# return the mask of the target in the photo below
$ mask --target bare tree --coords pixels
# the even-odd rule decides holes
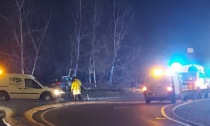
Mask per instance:
[[[24,56],[24,46],[23,31],[23,26],[24,28],[23,24],[25,20],[26,20],[29,15],[31,11],[32,10],[27,9],[29,10],[25,10],[24,7],[24,2],[26,1],[22,0],[16,0],[16,10],[17,14],[18,26],[17,30],[14,29],[14,32],[17,44],[18,44],[20,51],[20,65],[21,73],[24,74],[25,72],[24,67],[25,69]]]
[[[89,61],[89,80],[90,84],[92,81],[92,74],[93,76],[94,85],[96,88],[96,59],[97,54],[102,47],[100,43],[100,41],[97,41],[96,34],[97,28],[100,24],[103,11],[103,9],[102,5],[101,0],[95,0],[93,4],[93,9],[91,17],[91,22],[90,20],[92,27],[92,36],[91,47],[91,51]]]
[[[76,1],[76,2],[78,6],[75,11],[75,14],[73,14],[74,24],[75,29],[74,30],[74,39],[76,39],[72,42],[76,44],[73,44],[74,46],[73,50],[76,50],[74,51],[75,53],[75,63],[74,72],[73,76],[77,76],[77,72],[79,67],[80,57],[81,42],[84,38],[88,36],[86,32],[85,26],[85,22],[83,22],[83,19],[82,19],[85,14],[84,15],[85,11],[82,15],[83,4],[82,0],[80,0]]]
[[[25,7],[24,3],[26,2],[23,0],[15,0],[15,7],[17,20],[17,24],[15,23],[11,23],[10,19],[5,16],[1,14],[0,16],[6,20],[10,25],[14,33],[15,40],[18,46],[20,52],[18,56],[19,57],[14,56],[16,59],[17,57],[17,59],[20,64],[20,70],[23,75],[25,72],[24,51],[25,53],[24,44],[24,23],[30,14],[31,13],[31,9],[30,6]]]
[[[126,6],[121,3],[117,2],[117,0],[113,0],[113,10],[112,14],[113,24],[112,38],[113,42],[113,54],[111,66],[110,72],[109,83],[110,84],[112,85],[113,76],[115,67],[115,64],[117,59],[118,53],[120,49],[122,41],[124,38],[128,33],[128,29],[131,22],[133,18],[132,15],[131,10]]]
[[[82,20],[81,22],[82,18],[82,2],[81,0],[77,0],[79,1],[79,5],[76,11],[76,16],[72,17],[74,18],[75,30],[75,43],[76,41],[75,48],[75,54],[76,58],[75,63],[74,76],[78,75],[77,74],[78,67],[79,63],[80,56],[80,52],[81,36],[81,32]]]
[[[5,16],[1,14],[0,15],[0,16],[8,22],[13,31],[15,40],[17,44],[18,49],[19,53],[18,51],[17,55],[13,54],[7,54],[11,56],[19,65],[20,71],[23,75],[26,71],[29,73],[34,74],[36,67],[39,54],[40,48],[44,40],[49,24],[51,16],[51,13],[49,17],[44,16],[44,28],[37,29],[33,29],[30,27],[31,19],[33,15],[32,13],[33,11],[31,4],[31,1],[19,0],[15,0],[15,13],[16,14],[12,15],[12,19],[8,18]],[[26,67],[28,66],[26,64],[26,59],[30,60],[32,64],[33,64],[31,69]],[[33,48],[35,51],[34,57],[29,54],[32,52],[27,52],[27,49],[31,51]],[[34,25],[34,21],[32,24]],[[30,39],[30,40],[28,39],[29,37]],[[31,43],[29,42],[32,42],[32,45]],[[39,39],[34,39],[37,38]],[[25,47],[28,46],[27,48]]]
[[[32,41],[35,52],[35,55],[33,61],[33,66],[31,72],[32,76],[34,73],[36,68],[39,55],[40,48],[44,40],[47,30],[48,29],[51,17],[51,13],[47,16],[44,15],[43,17],[44,19],[44,25],[43,27],[45,28],[41,29],[38,29],[32,30],[28,24],[28,20],[27,22],[27,26],[28,32],[30,36],[31,40]],[[40,33],[40,37],[38,37],[35,35],[33,37],[33,30],[35,34],[36,32],[39,32]],[[29,21],[30,23],[30,20]],[[37,38],[39,39],[36,39]]]

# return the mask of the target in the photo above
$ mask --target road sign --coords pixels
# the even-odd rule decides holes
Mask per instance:
[[[193,48],[187,48],[187,53],[193,53]]]

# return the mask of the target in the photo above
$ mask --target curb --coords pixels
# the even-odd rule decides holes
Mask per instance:
[[[64,103],[60,102],[62,103],[57,103],[49,105],[45,105],[33,108],[25,112],[24,113],[24,117],[30,122],[37,126],[44,126],[43,124],[36,122],[33,118],[33,114],[39,111],[41,111],[52,108],[56,108],[60,107],[65,106],[76,104],[77,103],[67,101],[67,102]],[[4,110],[6,113],[6,117],[3,118],[3,122],[8,126],[26,126],[26,125],[17,120],[16,120],[12,117],[13,115],[12,109],[11,109],[5,107],[1,107],[0,105],[0,111],[1,109]],[[89,98],[84,98],[85,101],[103,100],[116,99],[114,100],[118,99],[122,99],[119,97],[97,97],[91,98],[87,97]]]
[[[33,108],[29,110],[24,113],[24,117],[35,125],[38,126],[46,126],[37,122],[33,119],[33,114],[39,111],[45,110],[51,108],[57,108],[63,106],[76,104],[74,103],[56,103],[58,104],[46,105],[45,105],[38,107]],[[24,124],[17,120],[15,120],[12,116],[15,114],[12,111],[12,109],[4,107],[1,107],[0,105],[0,110],[4,110],[6,113],[6,117],[3,118],[3,121],[6,126],[28,126]]]
[[[4,111],[5,113],[5,117],[2,118],[4,119],[2,119],[5,125],[10,126],[16,125],[17,126],[26,126],[24,125],[20,125],[22,124],[18,121],[12,118],[12,117],[14,114],[12,110],[12,109],[2,106],[0,106],[0,110]],[[9,122],[11,123],[8,123]]]
[[[69,103],[58,103],[49,105],[45,105],[38,107],[33,108],[29,110],[24,113],[24,117],[35,125],[40,126],[44,126],[44,125],[37,122],[32,118],[34,113],[51,108],[57,108],[63,106],[75,104],[75,103],[70,102],[72,103],[67,102]],[[7,126],[28,126],[24,124],[17,120],[12,117],[14,114],[12,110],[12,109],[2,106],[0,106],[0,110],[4,111],[6,114],[6,116],[2,119],[4,124]],[[90,102],[92,100],[97,100],[110,99],[110,97],[106,98],[89,98]],[[114,99],[116,99],[119,97],[114,97]],[[87,100],[89,99],[84,99]]]
[[[175,110],[182,106],[189,105],[187,104],[191,104],[194,102],[190,101],[192,102],[189,102],[177,105],[174,107],[173,106],[172,113],[173,115],[179,119],[189,123],[192,124],[199,126],[205,126],[205,125],[192,121],[185,119],[177,114],[176,115]],[[205,101],[210,99],[202,99],[200,100],[194,101],[196,102]]]
[[[44,125],[40,123],[39,123],[33,119],[33,114],[39,111],[41,111],[51,108],[56,108],[64,106],[76,104],[74,103],[56,103],[58,104],[46,105],[42,106],[34,108],[33,108],[29,110],[24,113],[24,117],[31,122],[37,126],[46,126]]]

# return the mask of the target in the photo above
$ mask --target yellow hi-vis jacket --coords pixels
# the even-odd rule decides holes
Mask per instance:
[[[75,79],[72,83],[71,88],[71,90],[74,96],[75,95],[81,94],[81,83],[79,79]]]

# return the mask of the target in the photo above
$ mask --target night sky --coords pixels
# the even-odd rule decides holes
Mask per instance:
[[[210,21],[210,7],[209,9],[210,1],[208,0],[145,0],[133,2],[133,5],[135,5],[136,17],[137,24],[136,29],[141,37],[139,41],[145,43],[145,49],[149,51],[153,50],[155,54],[157,53],[163,55],[167,57],[177,54],[185,54],[188,47],[194,48],[194,53],[201,59],[206,61],[209,56],[209,50],[208,52],[210,37],[209,39]]]
[[[187,55],[187,48],[194,48],[194,59],[199,63],[206,65],[210,64],[210,53],[209,49],[210,45],[210,0],[126,0],[132,7],[135,14],[135,20],[130,31],[137,36],[138,43],[142,48],[146,62],[148,62],[155,59],[159,60],[168,61],[172,59],[177,56],[183,56],[183,57]],[[66,8],[71,6],[66,5],[67,0],[63,0],[63,2],[60,0],[45,0],[45,1],[37,3],[37,6],[49,8],[53,8],[53,15],[51,23],[49,30],[54,37],[54,41],[58,41],[66,38],[63,36],[64,32],[62,29],[67,27],[71,27],[68,21]],[[8,32],[6,24],[3,20],[0,19],[0,29],[1,27],[0,36],[1,50],[5,50],[8,45],[6,44],[9,40],[8,37],[5,37]],[[7,0],[1,0],[0,9],[0,13],[7,13]],[[143,56],[139,56],[140,58]]]

